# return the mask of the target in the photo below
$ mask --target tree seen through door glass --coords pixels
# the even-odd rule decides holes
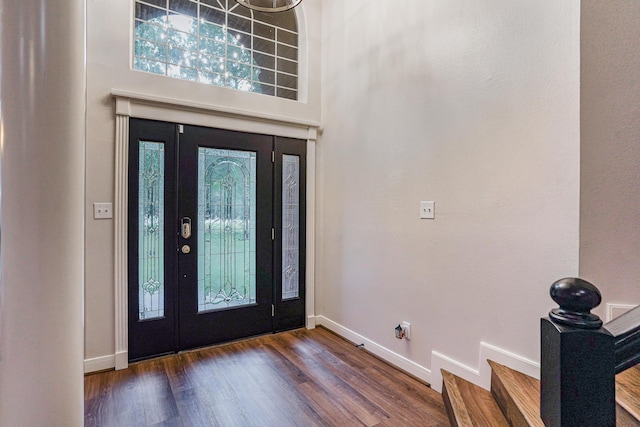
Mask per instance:
[[[256,303],[256,152],[250,152],[199,147],[198,156],[198,312],[249,305]]]

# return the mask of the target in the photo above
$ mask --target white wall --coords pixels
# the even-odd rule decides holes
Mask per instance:
[[[114,101],[111,95],[113,90],[134,92],[149,96],[169,98],[222,108],[287,117],[297,120],[320,121],[320,0],[307,0],[298,9],[300,23],[310,36],[301,49],[307,52],[307,58],[300,67],[308,69],[309,84],[306,90],[307,102],[296,102],[178,80],[130,70],[133,1],[93,0],[87,3],[87,130],[86,167],[86,278],[85,311],[85,359],[96,362],[91,366],[103,369],[113,365],[115,333],[114,294],[114,229],[113,220],[93,220],[93,203],[114,201],[115,121]]]
[[[581,26],[581,146],[580,275],[595,284],[602,291],[604,303],[640,305],[640,211],[638,207],[640,199],[640,67],[640,3],[634,0],[612,1],[583,0]],[[603,303],[597,312],[602,316],[605,308]]]
[[[318,144],[317,313],[429,369],[431,352],[435,350],[468,366],[477,367],[481,340],[530,359],[539,361],[539,319],[554,306],[547,293],[553,280],[578,274],[579,192],[579,52],[580,2],[513,0],[407,0],[402,2],[323,0],[323,45],[322,118],[324,129]],[[419,200],[436,201],[436,220],[418,219]],[[402,319],[412,323],[412,341],[396,340],[392,330]]]

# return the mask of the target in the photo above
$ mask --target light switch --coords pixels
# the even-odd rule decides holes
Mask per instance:
[[[113,218],[112,203],[94,203],[94,219],[109,219]]]
[[[420,218],[423,219],[435,219],[435,205],[434,201],[421,201],[420,204]]]

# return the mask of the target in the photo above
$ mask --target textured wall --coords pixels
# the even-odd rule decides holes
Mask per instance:
[[[553,280],[578,273],[579,163],[579,2],[538,1],[412,0],[401,2],[324,0],[323,5],[323,133],[318,145],[319,172],[318,181],[317,313],[328,318],[428,368],[432,349],[473,367],[477,366],[479,342],[484,341],[534,360],[539,360],[539,320],[553,305],[547,294]],[[436,200],[436,220],[418,220],[419,200]],[[412,322],[412,341],[395,340],[392,328],[403,320]]]
[[[612,1],[583,0],[581,25],[581,177],[580,256],[580,275],[600,287],[605,302],[640,305],[640,142],[640,3],[634,0]],[[602,315],[604,305],[597,311]]]

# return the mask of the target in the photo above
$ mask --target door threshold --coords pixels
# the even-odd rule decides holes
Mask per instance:
[[[240,342],[244,342],[254,340],[266,336],[274,335],[278,335],[285,332],[289,332],[294,331],[300,329],[305,329],[304,325],[303,327],[289,329],[275,332],[271,332],[259,334],[247,337],[231,340],[209,345],[182,350],[174,354],[185,354],[198,351],[214,348],[221,347],[226,345]]]

